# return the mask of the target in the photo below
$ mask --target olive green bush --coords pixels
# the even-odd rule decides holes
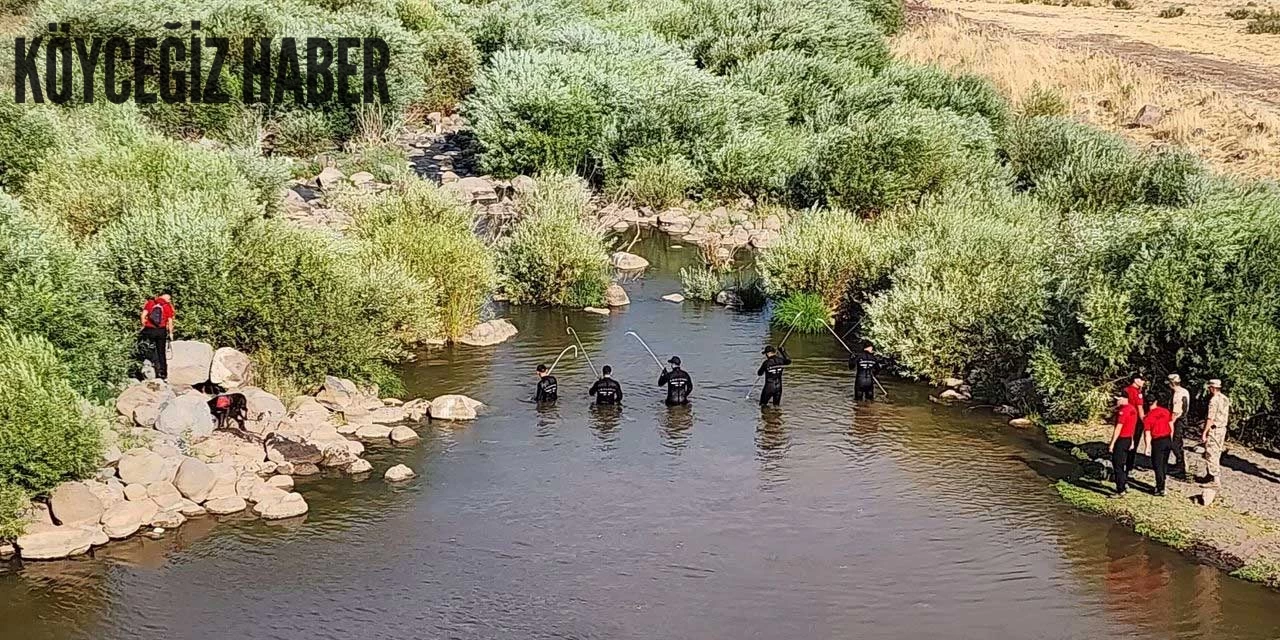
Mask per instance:
[[[29,497],[26,491],[16,486],[0,481],[0,540],[14,540],[24,532],[23,512],[29,507]]]
[[[24,105],[9,101],[0,101],[0,187],[12,190],[21,188],[26,176],[38,168],[60,142],[60,132],[53,109]]]
[[[874,236],[874,223],[840,210],[823,209],[805,213],[792,221],[775,244],[757,258],[757,268],[764,282],[766,292],[772,297],[783,297],[806,292],[819,294],[828,307],[849,315],[856,306],[847,305],[846,297],[852,294],[858,296],[879,290],[881,281],[889,275],[890,267],[883,256],[887,247],[876,243]]]
[[[624,165],[623,173],[625,177],[611,191],[614,199],[629,200],[639,205],[659,210],[681,203],[701,182],[701,175],[684,156],[676,154],[656,159],[648,158],[629,159]]]

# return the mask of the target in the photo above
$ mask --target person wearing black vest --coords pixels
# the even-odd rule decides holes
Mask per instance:
[[[667,367],[663,369],[658,380],[658,386],[667,386],[667,396],[665,401],[668,406],[683,405],[688,403],[688,397],[694,388],[690,375],[681,368],[681,359],[677,356],[673,356],[668,360],[672,367],[669,371]]]
[[[783,373],[784,367],[792,362],[784,348],[778,349],[768,345],[763,351],[765,359],[758,369],[757,376],[763,375],[765,379],[764,384],[759,400],[760,406],[764,407],[771,402],[776,407],[780,405]]]
[[[617,381],[611,377],[612,367],[608,365],[602,366],[602,377],[596,381],[590,389],[589,394],[595,397],[596,404],[601,405],[613,405],[621,403],[623,395],[621,387]]]
[[[880,365],[878,357],[874,353],[874,348],[870,343],[866,343],[861,353],[852,354],[849,361],[849,368],[856,371],[855,378],[855,400],[874,400],[875,382],[875,374],[879,372]]]
[[[556,378],[549,373],[548,367],[544,364],[539,364],[536,369],[539,380],[535,389],[534,400],[536,404],[554,404],[558,396],[558,386]]]

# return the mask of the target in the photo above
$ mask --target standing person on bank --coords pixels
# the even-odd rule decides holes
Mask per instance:
[[[149,346],[150,358],[157,379],[167,379],[167,346],[172,339],[175,313],[170,294],[163,292],[161,294],[147,301],[141,310],[140,317],[142,328],[138,339]]]
[[[1168,459],[1172,443],[1174,431],[1172,412],[1163,405],[1172,402],[1161,397],[1153,397],[1150,408],[1143,420],[1145,434],[1148,440],[1148,447],[1151,453],[1152,465],[1155,475],[1155,496],[1164,496],[1168,469]]]
[[[1138,421],[1133,439],[1134,445],[1129,454],[1127,467],[1130,472],[1136,468],[1136,460],[1138,445],[1142,440],[1143,430],[1142,420],[1145,416],[1145,398],[1143,392],[1145,381],[1141,376],[1134,376],[1131,383],[1124,390],[1128,405],[1136,411]]]
[[[1175,461],[1172,473],[1176,476],[1185,478],[1187,472],[1184,448],[1187,427],[1186,422],[1189,417],[1191,400],[1189,391],[1182,386],[1179,374],[1174,373],[1167,376],[1172,393],[1170,409],[1173,417],[1173,433],[1171,441],[1171,446]]]
[[[1211,379],[1209,383],[1210,397],[1207,416],[1201,436],[1207,468],[1207,475],[1204,482],[1220,487],[1220,462],[1225,446],[1230,405],[1230,399],[1222,390],[1222,382],[1218,379]]]
[[[783,372],[786,366],[791,364],[791,360],[783,347],[776,349],[772,346],[766,346],[762,353],[765,357],[757,372],[757,376],[765,376],[765,381],[759,400],[760,406],[764,407],[771,402],[775,408],[780,405],[782,390]]]
[[[849,361],[849,368],[855,371],[855,401],[865,400],[873,401],[875,389],[875,375],[880,370],[879,358],[875,355],[873,344],[866,342],[861,353],[852,354]]]
[[[1109,448],[1113,469],[1113,475],[1116,486],[1116,493],[1112,497],[1123,497],[1127,490],[1128,477],[1130,469],[1131,451],[1134,446],[1134,435],[1138,421],[1138,415],[1136,409],[1129,405],[1127,398],[1121,396],[1117,401],[1115,425]]]

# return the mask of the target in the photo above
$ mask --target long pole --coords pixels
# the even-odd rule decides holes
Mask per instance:
[[[626,334],[635,337],[651,356],[659,370],[663,369],[662,365],[657,357],[642,338],[634,331],[628,331]]]
[[[567,326],[567,332],[572,335],[577,345],[586,359],[589,366],[597,378],[601,377],[595,368],[585,348],[582,344],[576,332],[572,326]]]
[[[791,329],[785,334],[783,339],[779,344],[778,349],[782,349],[785,343],[794,330],[795,328],[795,323],[803,312],[798,312],[793,320]],[[744,399],[749,398],[750,397],[755,387],[759,382],[762,376],[758,375],[748,390]]]
[[[573,350],[575,351],[575,358],[578,347],[575,345],[570,345],[563,350],[562,350],[551,366],[548,371],[548,376],[552,373],[560,360],[568,351]]]
[[[848,346],[840,336],[829,325],[824,323],[824,324],[832,334],[851,355],[853,353],[852,349]],[[874,382],[880,389],[887,399],[888,396],[887,391],[874,375],[872,377]]]

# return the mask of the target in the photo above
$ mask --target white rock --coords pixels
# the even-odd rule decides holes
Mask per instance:
[[[103,531],[112,539],[120,539],[133,535],[144,524],[148,524],[159,510],[156,504],[150,498],[119,503],[106,511],[101,520]]]
[[[87,528],[75,526],[71,527],[58,527],[48,530],[39,531],[18,537],[16,545],[25,560],[45,560],[65,558],[86,553],[93,544],[96,535]]]
[[[288,475],[276,475],[267,479],[267,485],[287,491],[291,491],[294,487],[295,483],[292,477]]]
[[[1212,505],[1216,498],[1217,490],[1212,487],[1204,487],[1201,491],[1201,501],[1203,506],[1208,506]]]
[[[457,339],[459,343],[470,346],[492,346],[506,341],[518,333],[517,328],[506,319],[494,319],[479,324]]]
[[[217,481],[217,477],[212,469],[206,463],[195,458],[187,457],[182,460],[175,476],[174,485],[181,495],[195,503],[205,502]]]
[[[216,515],[226,515],[241,512],[247,508],[247,502],[241,498],[234,495],[229,497],[224,497],[208,501],[203,506],[209,514]]]
[[[189,518],[204,515],[207,513],[206,509],[198,504],[192,501],[184,499],[178,510],[183,516]]]
[[[0,559],[7,559],[17,554],[17,548],[11,544],[5,543],[0,543]]]
[[[119,446],[113,443],[104,444],[104,449],[102,455],[102,464],[107,467],[114,467],[118,462],[122,454]]]
[[[250,502],[255,502],[264,495],[267,490],[271,489],[264,480],[253,474],[244,474],[237,479],[236,486],[236,495]]]
[[[146,485],[135,483],[124,486],[124,495],[127,501],[138,501],[147,499],[148,495]]]
[[[536,180],[526,175],[518,175],[510,180],[512,188],[516,195],[521,196],[533,193],[536,189]]]
[[[171,348],[168,360],[168,382],[175,386],[194,386],[208,381],[214,352],[213,347],[206,343],[197,341],[177,340],[169,343]]]
[[[133,384],[123,390],[116,400],[116,408],[120,415],[132,418],[137,407],[146,404],[158,405],[175,395],[168,383],[162,380],[149,380]]]
[[[102,502],[89,487],[85,482],[66,482],[55,487],[50,496],[50,506],[51,514],[62,526],[75,526],[88,524],[97,525],[104,511],[105,507]]]
[[[374,424],[393,424],[403,422],[407,419],[405,410],[400,407],[387,406],[378,408],[370,412],[367,419]]]
[[[178,511],[162,511],[157,513],[152,519],[150,523],[151,526],[165,529],[176,529],[186,522],[186,517]]]
[[[351,182],[356,185],[366,185],[375,182],[375,176],[369,172],[362,171],[352,174],[350,177]]]
[[[117,466],[119,476],[126,485],[134,484],[145,485],[165,479],[165,458],[154,452],[146,449],[136,448],[125,452],[122,456]],[[128,496],[128,487],[126,487],[126,496]]]
[[[148,496],[157,506],[162,511],[176,510],[180,509],[184,501],[182,494],[178,490],[172,483],[165,481],[153,483],[147,486]]]
[[[359,454],[351,447],[347,446],[347,441],[344,438],[340,441],[324,441],[323,458],[320,464],[326,467],[346,467],[356,460]]]
[[[284,519],[304,515],[308,510],[308,505],[301,495],[295,492],[286,493],[277,489],[283,495],[262,501],[254,505],[253,509],[256,514],[267,520]]]
[[[124,490],[124,486],[117,478],[110,478],[106,483],[102,482],[90,481],[85,483],[89,490],[98,498],[102,505],[104,510],[112,506],[117,503],[125,500]]]
[[[316,396],[316,400],[325,405],[338,408],[345,408],[358,400],[361,394],[357,385],[353,381],[326,375],[323,387]]]
[[[629,297],[621,285],[615,282],[609,285],[605,292],[605,299],[607,306],[612,307],[628,306],[630,302]]]
[[[678,304],[684,302],[685,298],[682,294],[676,293],[663,296],[662,299],[666,301]]]
[[[371,472],[373,466],[366,460],[362,458],[358,458],[345,467],[345,472],[351,475],[354,475]]]
[[[344,173],[335,167],[325,167],[316,178],[317,185],[322,189],[327,190],[339,185],[346,177]]]
[[[384,479],[390,482],[399,482],[411,479],[416,475],[410,468],[402,464],[397,464],[386,471],[384,475]]]
[[[95,523],[92,525],[85,525],[81,527],[89,532],[91,536],[91,544],[94,546],[99,546],[107,544],[110,540],[109,536],[106,534],[101,525]]]
[[[294,422],[307,424],[322,423],[328,420],[332,411],[315,398],[310,396],[300,396],[293,399],[293,408],[289,415]],[[335,394],[340,393],[335,390]]]
[[[649,262],[644,258],[637,255],[621,251],[613,253],[610,258],[612,265],[616,268],[623,271],[637,271],[645,269],[649,266]]]
[[[964,401],[964,395],[953,389],[946,389],[939,395],[943,400],[958,401]]]
[[[584,307],[583,311],[600,315],[608,316],[610,313],[609,309],[605,308],[589,307]]]
[[[390,426],[380,425],[368,425],[360,427],[355,433],[356,437],[363,441],[374,441],[385,440],[389,437],[392,430]]]
[[[444,420],[470,420],[476,418],[478,409],[483,408],[483,404],[464,395],[450,394],[437,397],[430,401],[432,418]]]
[[[498,202],[498,197],[493,185],[490,181],[484,178],[471,176],[462,178],[457,183],[461,189],[464,196],[469,203],[486,204],[492,204]]]
[[[154,428],[159,416],[160,409],[164,402],[171,400],[173,396],[171,396],[163,402],[159,403],[150,403],[138,405],[134,410],[133,417],[134,423],[141,427]]]
[[[397,426],[391,430],[389,436],[391,441],[396,444],[402,444],[418,440],[419,436],[414,430],[406,426]]]
[[[1034,425],[1031,420],[1027,418],[1013,418],[1008,423],[1011,427],[1020,428],[1029,428]]]
[[[249,430],[259,433],[263,433],[274,430],[280,421],[286,418],[288,412],[283,402],[276,396],[256,387],[244,387],[238,391],[246,397],[246,410],[249,420],[254,424],[249,426]]]
[[[942,385],[948,389],[952,389],[957,388],[964,385],[964,381],[961,379],[949,377],[942,380]]]
[[[208,406],[209,395],[194,391],[190,391],[164,403],[161,407],[155,426],[158,431],[174,436],[182,436],[189,433],[193,440],[206,437],[213,432],[214,420]]]
[[[233,389],[249,384],[252,378],[252,362],[249,356],[233,348],[227,347],[218,348],[213,354],[208,380],[226,389]]]

